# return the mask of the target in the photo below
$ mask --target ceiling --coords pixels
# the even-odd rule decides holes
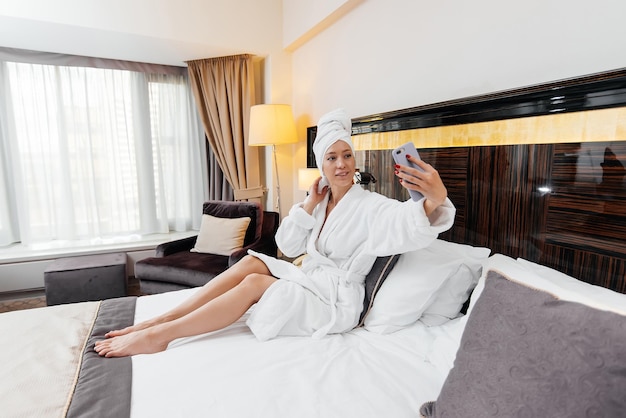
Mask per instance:
[[[234,2],[225,2],[217,0],[194,2],[194,7],[163,10],[154,8],[141,11],[142,19],[126,15],[107,9],[54,14],[51,8],[45,16],[39,13],[30,13],[27,9],[13,10],[13,15],[7,15],[0,9],[0,46],[49,52],[182,66],[188,60],[246,53],[265,56],[282,47],[281,2],[276,0],[249,0]]]

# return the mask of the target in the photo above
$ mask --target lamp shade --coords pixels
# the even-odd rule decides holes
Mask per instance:
[[[290,105],[282,104],[264,104],[252,106],[250,110],[249,145],[256,146],[277,145],[297,142],[297,134],[292,109]]]
[[[308,191],[311,186],[316,179],[320,177],[320,173],[318,169],[314,168],[303,168],[298,170],[298,190]]]

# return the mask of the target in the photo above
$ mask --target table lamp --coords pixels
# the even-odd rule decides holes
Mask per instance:
[[[310,187],[317,178],[320,177],[320,171],[316,168],[302,168],[298,170],[298,189],[307,192],[307,196]]]

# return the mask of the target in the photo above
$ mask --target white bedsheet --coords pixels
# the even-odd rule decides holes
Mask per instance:
[[[428,328],[420,323],[392,334],[381,335],[358,329],[344,335],[331,335],[319,340],[308,337],[281,337],[265,342],[258,342],[245,324],[248,313],[241,320],[224,330],[209,334],[174,341],[164,353],[134,356],[131,416],[135,418],[148,417],[297,417],[377,417],[416,417],[422,402],[435,400],[449,370],[443,363],[426,361],[433,340],[443,332],[441,327]],[[196,290],[186,290],[138,298],[136,322],[155,315],[180,302]]]

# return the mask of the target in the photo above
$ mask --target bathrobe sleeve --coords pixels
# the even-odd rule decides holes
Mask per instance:
[[[312,216],[304,210],[302,203],[298,203],[291,208],[287,217],[285,217],[279,227],[275,237],[278,247],[282,253],[289,257],[296,257],[306,252],[307,241],[315,224],[315,211]],[[317,211],[319,207],[315,209]]]
[[[428,246],[437,238],[439,234],[448,230],[453,225],[456,210],[449,198],[428,217],[425,212],[423,201],[416,202],[411,200],[400,202],[384,198],[371,206],[376,209],[369,212],[367,222],[370,236],[365,252],[372,253],[381,256],[403,253]]]

